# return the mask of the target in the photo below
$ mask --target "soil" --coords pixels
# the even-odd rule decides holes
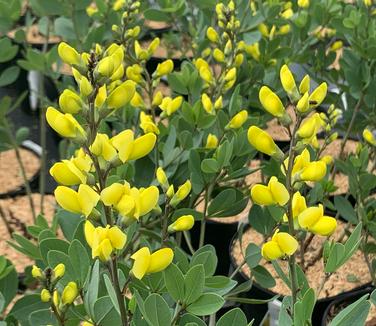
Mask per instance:
[[[73,68],[69,65],[65,63],[61,63],[58,67],[56,63],[55,62],[52,66],[52,68],[54,71],[59,73],[63,75],[69,76],[73,76],[72,69]]]
[[[371,281],[367,266],[361,251],[357,251],[352,258],[335,272],[324,285],[323,289],[319,294],[320,299],[334,296],[343,292],[351,290]],[[315,258],[321,249],[326,237],[315,236],[312,241],[305,255],[306,275],[310,286],[316,290],[320,287],[324,273],[322,259],[315,261]],[[253,242],[260,246],[264,243],[263,236],[250,227],[243,235],[242,240],[242,249],[237,239],[232,249],[232,255],[236,264],[241,264],[244,259],[243,255],[249,243]],[[269,290],[286,296],[290,293],[288,288],[278,276],[270,262],[262,259],[260,263],[263,266],[272,274],[276,281],[276,286]],[[337,240],[345,227],[344,223],[338,221],[338,226],[335,232],[328,240]],[[279,261],[282,269],[286,272],[288,271],[288,264],[286,260]],[[250,270],[248,266],[244,264],[242,271],[246,276],[250,277]],[[296,258],[299,264],[299,253]]]
[[[250,187],[251,186],[257,183],[261,183],[262,181],[262,176],[261,169],[250,174],[245,177],[245,184]],[[255,169],[259,167],[261,162],[260,160],[252,160],[249,165],[248,167],[251,169]]]
[[[273,119],[268,122],[267,123],[267,127],[265,131],[276,141],[284,141],[288,142],[290,139],[287,129],[280,124],[279,123],[277,119]]]
[[[14,198],[0,199],[0,206],[11,229],[15,232],[25,235],[25,227],[28,226],[33,225],[33,219],[27,196],[19,196]],[[23,272],[26,266],[30,265],[34,262],[23,254],[19,253],[5,242],[12,239],[2,218],[0,221],[0,255],[4,255],[15,265],[17,272]],[[55,201],[53,195],[46,195],[44,199],[44,216],[49,222],[52,221],[55,209]],[[32,197],[37,215],[40,211],[40,194],[33,194]]]
[[[0,194],[4,194],[13,190],[17,189],[25,183],[22,177],[20,167],[16,158],[16,154],[15,150],[8,150],[0,153]],[[39,171],[40,167],[40,162],[39,157],[32,152],[28,150],[21,148],[20,151],[21,158],[25,169],[26,175],[29,180]]]
[[[333,158],[337,159],[339,158],[342,141],[342,139],[337,139],[335,140],[329,144],[327,146],[322,153],[321,156],[327,155],[331,155]],[[356,152],[357,147],[359,143],[358,141],[351,140],[347,140],[347,141],[345,145],[343,153],[343,157],[345,157]],[[319,145],[323,144],[323,140],[319,140]]]
[[[26,42],[33,45],[40,45],[44,44],[46,40],[45,36],[39,33],[38,25],[34,24],[28,29],[24,29],[26,33]],[[50,36],[47,43],[52,44],[56,44],[60,42],[61,38],[57,36],[51,35]],[[9,36],[12,40],[14,38],[16,33],[19,29],[14,29],[16,30],[13,30],[8,33],[8,38]]]
[[[144,26],[150,29],[151,30],[157,30],[166,29],[171,27],[171,25],[165,22],[162,22],[145,19],[144,22]]]

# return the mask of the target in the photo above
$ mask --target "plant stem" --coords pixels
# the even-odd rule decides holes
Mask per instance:
[[[0,216],[4,223],[10,236],[12,236],[13,230],[10,225],[7,219],[3,209],[2,208],[0,204]]]
[[[111,268],[112,280],[114,284],[114,287],[119,306],[122,323],[123,326],[127,326],[128,324],[128,318],[123,296],[120,287],[118,276],[117,259],[116,255],[111,261]]]
[[[195,251],[193,247],[189,238],[188,237],[187,231],[183,231],[183,234],[188,247],[192,255],[196,252]]]
[[[206,222],[207,210],[208,204],[212,189],[212,187],[213,186],[209,185],[205,193],[205,198],[204,207],[203,218],[201,222],[200,232],[199,243],[199,248],[201,248],[204,244],[205,240],[205,236]]]

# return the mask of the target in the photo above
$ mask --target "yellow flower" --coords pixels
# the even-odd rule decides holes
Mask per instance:
[[[127,104],[131,100],[135,93],[135,85],[133,81],[128,80],[123,83],[112,91],[109,95],[107,99],[107,107],[111,109],[118,109],[123,106]]]
[[[223,108],[223,103],[222,96],[219,96],[214,103],[214,108],[217,110],[219,110]]]
[[[136,108],[145,109],[145,104],[141,95],[136,91],[130,102],[131,106],[135,107]]]
[[[265,205],[265,206],[277,204],[283,206],[288,202],[289,198],[289,194],[285,186],[281,183],[278,180],[275,176],[271,177],[267,186],[260,184],[254,185],[251,189],[251,197],[254,203],[261,205]]]
[[[259,99],[261,103],[265,110],[274,116],[281,118],[285,113],[285,109],[280,99],[271,89],[266,86],[262,86],[259,92]]]
[[[309,207],[299,214],[298,219],[299,225],[304,229],[306,229],[315,234],[324,236],[328,236],[332,234],[335,230],[337,224],[336,219],[328,216],[324,216],[324,210],[321,204],[319,206]]]
[[[152,116],[148,115],[143,112],[141,112],[140,115],[140,126],[144,133],[153,133],[158,135],[160,132],[158,128],[154,122],[153,121]]]
[[[234,67],[232,68],[226,72],[224,79],[227,81],[234,81],[236,78],[237,69]]]
[[[61,207],[68,211],[73,213],[82,214],[87,217],[89,216],[98,202],[100,197],[91,187],[87,185],[81,184],[79,187],[77,192],[70,188],[63,186],[58,186],[54,192],[56,200]]]
[[[339,40],[340,41],[335,41],[330,47],[330,51],[333,51],[334,52],[342,48],[343,46],[343,42]]]
[[[78,83],[80,88],[80,93],[83,97],[87,97],[92,94],[93,90],[93,87],[89,81],[85,76],[82,76],[79,81]]]
[[[309,106],[309,95],[307,91],[299,100],[296,106],[297,110],[302,113],[304,113],[308,111],[310,107]]]
[[[134,48],[136,56],[136,58],[142,61],[143,60],[147,60],[149,56],[149,54],[147,50],[141,48],[141,47],[138,41],[136,40],[134,44]]]
[[[284,35],[289,33],[291,29],[290,25],[288,24],[284,24],[286,25],[283,25],[279,28],[278,33],[280,35]]]
[[[68,89],[65,89],[59,98],[59,105],[61,110],[65,113],[75,114],[81,111],[83,105],[80,97],[74,92]]]
[[[31,272],[33,277],[35,278],[39,278],[43,277],[43,273],[41,269],[35,265],[34,264],[32,268],[32,272]]]
[[[203,107],[207,113],[212,114],[214,113],[214,109],[213,104],[211,100],[207,94],[205,93],[203,93],[201,97],[201,102],[203,106]]]
[[[140,216],[146,215],[157,205],[159,197],[159,192],[157,186],[152,186],[145,188],[138,189],[134,187],[132,189],[128,183],[123,184],[115,183],[102,190],[101,197],[102,202],[107,206],[113,206],[125,219],[130,218],[138,220]]]
[[[220,49],[216,48],[213,52],[213,56],[216,61],[220,63],[224,62],[225,58],[225,55]]]
[[[112,7],[114,11],[118,11],[121,10],[125,3],[125,0],[116,0],[113,5],[113,7]]]
[[[72,65],[79,65],[81,61],[81,58],[79,54],[74,48],[70,46],[66,43],[65,42],[61,42],[58,47],[58,53],[61,59],[66,63]]]
[[[261,54],[259,48],[259,44],[258,42],[256,43],[251,45],[247,45],[245,48],[246,53],[251,56],[254,60],[259,61],[260,59]]]
[[[310,79],[309,75],[305,75],[305,76],[302,80],[299,86],[299,91],[301,94],[305,94],[305,93],[309,92],[310,88]]]
[[[308,8],[310,4],[310,0],[298,0],[298,2],[297,3],[300,8]]]
[[[284,154],[274,142],[271,136],[266,132],[256,126],[251,126],[248,130],[248,135],[247,133],[249,143],[257,150],[263,153],[274,157],[278,160],[280,160],[283,158]]]
[[[307,164],[300,173],[299,178],[300,180],[304,181],[308,181],[317,182],[324,178],[326,174],[327,168],[326,163],[322,161],[315,161]]]
[[[162,248],[151,254],[149,249],[147,247],[143,247],[133,254],[130,258],[134,260],[134,263],[131,272],[137,279],[141,280],[145,275],[155,273],[162,271],[168,267],[171,263],[173,259],[174,255],[173,250],[169,248]]]
[[[158,168],[156,172],[156,176],[159,183],[164,189],[167,189],[169,186],[169,184],[167,176],[163,168],[159,167]]]
[[[152,104],[153,107],[159,106],[162,102],[163,100],[163,95],[161,91],[157,91],[154,95],[153,97]]]
[[[323,216],[312,226],[310,227],[309,231],[315,234],[317,234],[323,236],[330,236],[335,230],[337,226],[337,222],[335,218],[327,216]]]
[[[172,115],[175,112],[179,109],[182,104],[183,100],[183,96],[179,96],[173,99],[169,97],[167,97],[163,98],[163,99],[160,105],[159,105],[163,112],[164,113],[168,116]]]
[[[305,197],[301,195],[299,191],[298,191],[294,193],[292,201],[292,214],[294,219],[298,217],[298,215],[302,212],[307,208],[306,203]],[[286,214],[284,214],[283,219],[284,223],[288,221],[288,218]]]
[[[168,230],[169,232],[186,231],[190,230],[193,227],[194,223],[194,217],[191,215],[184,215],[180,217],[175,221],[171,224],[169,225]]]
[[[55,180],[57,183],[68,186],[77,185],[77,184],[86,183],[87,177],[87,172],[89,171],[91,164],[87,170],[83,170],[79,168],[76,164],[81,161],[74,158],[70,160],[63,160],[54,164],[50,169],[49,173]]]
[[[62,303],[65,305],[69,305],[73,303],[78,294],[78,288],[76,283],[74,282],[69,282],[65,287],[62,294]]]
[[[327,165],[328,165],[333,163],[333,157],[329,155],[326,155],[322,157],[321,156],[320,161],[321,161],[325,163]]]
[[[288,95],[294,97],[292,98],[296,98],[298,93],[294,77],[289,68],[287,65],[283,65],[280,71],[280,78],[282,85],[284,89]]]
[[[293,255],[296,251],[298,247],[298,242],[294,237],[287,233],[283,232],[279,232],[277,229],[274,235],[273,234],[272,240],[267,242],[262,246],[261,253],[263,257],[267,260],[273,260],[278,259],[286,255],[289,256]]]
[[[55,306],[55,307],[59,307],[59,305],[60,299],[59,294],[57,290],[54,290],[52,298],[52,301]]]
[[[137,160],[149,154],[154,147],[156,142],[157,136],[153,133],[150,133],[150,132],[134,140],[133,144],[133,148],[128,158],[128,160]],[[119,151],[119,155],[121,153],[120,149]]]
[[[205,148],[208,149],[213,149],[217,148],[218,144],[218,138],[213,134],[209,134],[207,137]]]
[[[49,302],[51,300],[51,296],[50,292],[46,289],[42,289],[40,296],[41,294],[41,301],[44,302]]]
[[[63,137],[70,138],[75,138],[81,140],[86,136],[85,132],[82,127],[72,115],[68,113],[64,114],[52,107],[48,107],[46,113],[46,118],[49,125],[59,134]]]
[[[166,193],[166,194],[168,198],[172,198],[174,195],[175,194],[174,187],[173,185],[170,185]]]
[[[170,203],[171,205],[171,206],[175,207],[183,200],[188,196],[191,190],[191,184],[190,180],[188,180],[182,185],[180,185],[178,189],[172,198]]]
[[[60,278],[64,276],[65,272],[65,265],[61,263],[57,265],[54,269],[54,274],[55,278]]]
[[[107,56],[100,60],[96,68],[99,74],[105,77],[110,78],[113,80],[117,79],[113,76],[115,73],[115,77],[118,73],[118,69],[123,69],[119,67],[123,64],[122,63],[124,58],[124,52],[123,47],[116,44],[112,44],[106,51]]]
[[[209,40],[214,43],[217,43],[219,41],[219,37],[217,32],[216,31],[213,27],[209,27],[207,30],[206,35]]]
[[[226,127],[227,128],[233,129],[237,129],[241,127],[246,121],[248,118],[248,114],[247,110],[243,110],[239,112],[238,112],[230,121]]]
[[[142,70],[141,66],[137,64],[133,64],[132,66],[127,67],[126,72],[126,77],[130,80],[135,81],[133,82],[140,83],[143,79],[142,74]]]
[[[324,82],[318,86],[310,95],[309,98],[310,108],[315,108],[321,104],[325,98],[327,93],[327,86],[326,82]]]
[[[323,120],[321,118],[319,113],[316,113],[304,120],[297,132],[297,135],[301,138],[307,139],[311,138],[316,135],[320,128],[323,124]]]
[[[241,53],[240,53],[236,55],[235,60],[235,65],[236,67],[240,67],[244,60],[244,55]]]
[[[366,129],[368,128],[364,129],[363,134],[362,134],[365,141],[369,143],[371,145],[376,146],[376,139],[372,132],[368,129]]]
[[[169,60],[166,60],[161,63],[159,63],[156,69],[156,76],[159,77],[170,74],[173,70],[174,68],[174,64],[172,60],[171,59],[167,59]]]

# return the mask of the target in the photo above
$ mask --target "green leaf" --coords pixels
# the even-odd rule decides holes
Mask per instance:
[[[49,304],[41,301],[39,294],[32,294],[30,295],[26,295],[19,299],[15,304],[9,314],[15,316],[19,322],[23,325],[36,325],[30,323],[29,316],[35,311],[49,308]]]
[[[40,248],[41,255],[46,264],[47,263],[47,259],[48,253],[49,251],[53,250],[61,252],[65,254],[68,254],[69,247],[69,243],[66,241],[59,239],[53,238],[49,238],[41,241],[39,246]]]
[[[345,220],[355,224],[359,221],[358,220],[354,209],[350,202],[344,197],[342,196],[335,196],[334,199],[334,203],[335,207],[339,213]]]
[[[73,266],[74,271],[76,275],[76,279],[80,281],[78,282],[81,288],[83,287],[88,275],[90,268],[91,262],[87,252],[84,246],[76,239],[71,242],[68,252],[69,252],[70,260]]]
[[[164,276],[165,284],[168,292],[171,296],[176,302],[181,301],[183,300],[184,296],[184,276],[183,274],[177,266],[173,263],[169,265],[169,267],[163,272]]]
[[[260,265],[253,268],[251,270],[252,276],[254,277],[256,282],[262,286],[266,288],[271,288],[275,286],[275,281],[273,277],[268,271],[267,269]]]
[[[239,95],[240,89],[240,85],[237,85],[232,94],[229,105],[229,113],[231,117],[235,115],[236,113],[240,111],[241,103],[241,98]]]
[[[13,233],[13,239],[17,241],[17,244],[16,244],[12,242],[8,242],[11,246],[22,253],[23,253],[31,258],[36,260],[41,259],[41,255],[40,255],[38,247],[32,242],[23,236],[16,233]]]
[[[201,265],[196,265],[190,268],[184,279],[184,298],[183,302],[186,304],[189,304],[195,301],[203,292],[205,281],[205,277],[204,266],[200,264]]]
[[[26,324],[25,322],[25,325],[35,325],[46,326],[48,325],[57,326],[59,325],[54,314],[51,310],[52,309],[46,308],[48,309],[42,309],[35,311],[31,312],[31,314],[27,315],[28,319],[28,323]]]
[[[18,77],[20,72],[20,68],[16,66],[12,66],[7,68],[1,73],[0,78],[0,87],[3,87],[12,84]]]
[[[233,280],[228,277],[219,275],[209,277],[205,279],[205,291],[203,292],[211,292],[216,293],[223,296],[233,289],[237,284],[237,282]]]
[[[245,259],[247,263],[250,268],[254,268],[257,266],[261,259],[262,258],[261,253],[260,247],[253,243],[250,243],[246,249],[246,255]]]
[[[196,301],[188,306],[186,310],[191,313],[195,315],[200,316],[210,315],[216,312],[222,307],[225,302],[225,300],[220,296],[214,293],[205,293],[200,296]]]
[[[95,302],[94,307],[94,317],[93,319],[97,325],[121,325],[121,321],[119,315],[113,306],[112,300],[111,300],[109,296],[105,296],[100,298]]]
[[[332,320],[329,326],[347,326],[360,325],[364,325],[368,315],[371,304],[367,299],[369,295],[367,293],[355,302],[344,309]]]
[[[12,45],[12,43],[9,38],[5,37],[4,36],[1,40],[0,38],[0,46],[1,50],[0,57],[0,63],[3,63],[11,60],[16,56],[19,47],[16,45]]]
[[[189,94],[188,93],[188,91],[183,79],[182,78],[179,73],[174,72],[174,73],[169,74],[167,78],[168,78],[168,83],[174,92],[185,95]],[[185,106],[189,106],[188,102]],[[189,108],[190,111],[193,109]]]
[[[242,310],[238,308],[235,308],[229,311],[220,318],[217,323],[216,326],[246,326],[247,324],[247,320],[245,315]]]
[[[0,292],[2,295],[4,299],[4,307],[7,307],[8,305],[13,299],[16,296],[18,288],[18,275],[16,271],[9,261],[8,264],[11,267],[10,271],[7,275],[7,276],[0,279]]]
[[[144,303],[144,307],[146,315],[144,316],[150,325],[151,326],[163,326],[170,325],[172,320],[172,315],[169,307],[163,297],[158,294],[154,293],[147,297]]]
[[[209,174],[218,172],[220,169],[219,163],[214,159],[212,158],[208,158],[210,159],[204,159],[201,163],[201,169],[204,173],[208,173]]]
[[[192,325],[193,324],[199,326],[207,326],[205,322],[200,318],[194,315],[189,313],[185,313],[180,319],[179,322],[179,326],[186,326],[190,324]]]
[[[117,298],[116,293],[111,281],[108,276],[107,274],[103,274],[103,276],[107,292],[112,302],[114,307],[120,316],[120,310]]]
[[[218,259],[214,251],[214,256],[212,251],[207,250],[202,252],[196,253],[193,257],[191,261],[191,266],[200,264],[203,265],[205,273],[204,274],[205,276],[209,276],[213,275],[216,269],[217,265]]]
[[[256,299],[250,298],[238,297],[226,296],[226,300],[236,302],[248,304],[264,304],[275,300],[279,298],[279,296],[278,294],[268,299]]]
[[[156,21],[167,22],[170,20],[170,16],[164,12],[160,10],[156,9],[148,8],[150,9],[145,10],[144,13],[143,12],[145,18],[151,20]]]
[[[96,260],[94,264],[92,269],[90,281],[86,289],[85,298],[84,302],[86,310],[88,311],[91,317],[95,316],[95,312],[94,308],[98,297],[99,285],[99,266],[100,268],[99,260]]]

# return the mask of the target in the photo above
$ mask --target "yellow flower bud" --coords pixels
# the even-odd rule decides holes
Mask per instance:
[[[294,13],[293,14],[293,10],[290,8],[281,13],[281,17],[282,17],[286,19],[288,19],[292,17]]]
[[[237,71],[235,67],[232,68],[228,71],[226,72],[225,76],[225,80],[227,81],[231,81],[236,79],[236,73]]]
[[[173,185],[170,185],[166,193],[166,194],[168,198],[172,198],[174,195],[175,194],[174,187]]]
[[[213,56],[216,61],[220,63],[224,62],[225,58],[225,55],[220,49],[216,48],[213,52]]]
[[[137,59],[142,61],[143,60],[147,60],[149,56],[147,50],[142,49],[138,41],[136,40],[134,44],[135,44],[135,48],[134,48],[136,56]]]
[[[217,148],[218,144],[218,138],[213,134],[209,134],[207,137],[205,148],[208,149],[213,149]]]
[[[157,91],[154,95],[153,97],[152,106],[154,107],[158,106],[162,103],[163,97],[163,95],[161,91]]]
[[[296,84],[292,73],[287,65],[283,65],[280,71],[280,79],[283,87],[287,94],[291,96],[296,96],[297,92]]]
[[[274,142],[271,136],[266,132],[256,126],[251,126],[248,130],[247,136],[248,138],[249,143],[257,150],[261,152],[270,156],[272,156],[279,160],[283,158],[284,154]]]
[[[65,272],[65,265],[61,263],[57,265],[54,269],[54,275],[56,278],[60,278],[64,276]]]
[[[222,96],[219,96],[214,103],[214,108],[217,110],[219,110],[223,108],[223,103]]]
[[[41,301],[44,302],[49,302],[51,300],[51,296],[50,292],[46,289],[42,289],[40,296],[41,296]]]
[[[304,167],[300,174],[300,180],[304,181],[308,181],[317,182],[321,180],[325,177],[327,169],[326,163],[322,161],[314,161],[316,162],[312,162],[308,163],[306,167]]]
[[[334,52],[342,48],[343,46],[343,42],[339,40],[340,41],[335,41],[330,47],[330,51],[333,51]]]
[[[213,106],[213,104],[211,100],[207,94],[205,93],[203,93],[201,97],[201,102],[203,106],[203,107],[207,113],[212,114],[214,113]]]
[[[321,125],[322,125],[322,121],[319,113],[315,113],[310,117],[304,120],[297,132],[297,135],[301,138],[310,138],[314,136],[318,132]]]
[[[160,39],[157,37],[158,38],[154,38],[152,42],[150,44],[148,48],[148,55],[150,56],[155,52],[158,47],[160,43]]]
[[[111,81],[116,81],[121,79],[124,75],[124,66],[122,65],[120,65],[114,72],[110,77]]]
[[[296,106],[297,110],[302,113],[304,113],[308,111],[309,109],[309,95],[307,91],[299,100]]]
[[[85,132],[81,126],[73,116],[69,113],[63,114],[54,108],[52,107],[48,107],[46,113],[46,118],[49,125],[59,134],[63,137],[70,138],[82,138],[86,137]]]
[[[279,29],[278,34],[283,35],[288,34],[290,32],[291,28],[289,24],[284,24],[286,25],[282,25]]]
[[[261,103],[265,110],[274,116],[281,118],[285,113],[285,109],[280,99],[271,89],[266,86],[262,86],[259,92],[259,99]]]
[[[62,303],[65,305],[69,305],[73,303],[78,294],[78,290],[77,285],[75,282],[69,282],[65,287],[62,294]]]
[[[170,74],[173,70],[174,68],[174,64],[172,60],[170,59],[164,61],[163,62],[158,64],[156,71],[157,78],[158,77],[159,77]]]
[[[298,2],[297,3],[300,8],[308,8],[310,4],[310,0],[298,0]]]
[[[201,56],[205,58],[209,56],[211,53],[212,52],[210,48],[208,48],[210,47],[206,48],[201,52]]]
[[[227,128],[233,129],[237,129],[241,127],[245,122],[248,118],[248,114],[247,110],[242,110],[233,117],[230,121],[227,126]]]
[[[239,53],[241,54],[237,54],[235,58],[235,65],[236,67],[240,67],[243,62],[244,58],[243,54]]]
[[[59,98],[59,105],[61,110],[65,113],[75,114],[79,112],[82,108],[82,102],[80,97],[74,92],[68,89],[65,89]]]
[[[305,76],[302,80],[299,86],[299,91],[301,94],[305,94],[305,93],[309,92],[310,88],[310,79],[309,75],[305,75]]]
[[[329,155],[326,155],[322,157],[321,158],[320,160],[324,162],[327,166],[328,165],[333,163],[333,157]]]
[[[77,192],[70,188],[63,186],[58,186],[54,192],[57,203],[64,209],[73,213],[82,214],[88,217],[92,211],[97,204],[100,197],[91,187],[87,185],[81,184]]]
[[[266,186],[259,184],[254,185],[251,189],[251,197],[254,202],[259,205],[266,205],[264,206],[270,205],[277,204],[281,206],[285,205],[289,199],[289,194],[286,188],[283,184],[279,182],[277,178],[273,176],[269,181],[268,186]]]
[[[79,83],[80,88],[80,92],[83,97],[88,97],[93,92],[93,88],[91,84],[85,76],[82,76]]]
[[[325,98],[327,93],[327,86],[326,82],[324,82],[318,86],[311,94],[309,98],[310,108],[315,108],[321,104]]]
[[[33,277],[35,278],[39,278],[43,277],[43,273],[41,269],[35,265],[33,265],[32,270],[31,272]]]
[[[133,81],[128,80],[123,83],[112,91],[108,97],[107,102],[107,107],[111,109],[118,109],[123,106],[127,104],[131,100],[135,93],[135,85]]]
[[[142,81],[142,77],[141,72],[142,74],[142,68],[137,64],[135,64],[126,68],[126,74],[127,78],[137,83],[139,83]]]
[[[171,200],[171,206],[175,207],[177,205],[188,196],[191,190],[191,184],[190,180],[187,180],[183,185],[179,186],[178,190],[176,192]]]
[[[66,63],[72,65],[79,65],[81,61],[81,58],[79,54],[74,48],[70,46],[66,43],[65,42],[61,42],[58,47],[58,53],[61,59]]]
[[[169,184],[168,179],[163,169],[164,168],[158,167],[157,171],[156,172],[156,176],[158,181],[162,187],[167,188],[169,187]]]
[[[267,26],[263,23],[262,23],[258,25],[258,29],[262,36],[267,37],[269,36],[269,30]]]
[[[260,59],[261,54],[259,48],[259,43],[254,43],[256,44],[248,45],[246,46],[245,50],[248,55],[252,56],[254,60],[259,61]]]
[[[86,12],[89,17],[91,17],[98,12],[98,8],[97,7],[89,6],[86,8]]]
[[[194,217],[191,215],[185,215],[180,217],[170,225],[169,224],[168,231],[170,232],[187,231],[191,229],[193,227],[194,223]]]
[[[60,299],[59,294],[57,290],[54,290],[53,294],[52,301],[55,306],[56,307],[58,308],[59,307]]]
[[[146,247],[143,247],[133,254],[130,258],[134,260],[134,263],[131,272],[136,278],[141,280],[145,275],[159,272],[167,268],[171,263],[173,259],[174,255],[172,249],[168,248],[163,248],[158,250],[152,254],[150,254],[150,250]]]
[[[216,43],[219,41],[219,37],[216,31],[213,27],[210,27],[208,28],[206,33],[207,37],[211,42]]]
[[[125,4],[125,0],[116,0],[113,5],[113,7],[112,7],[114,11],[118,11],[122,9]]]
[[[267,260],[273,260],[281,258],[286,255],[290,256],[294,254],[298,247],[298,243],[296,239],[289,234],[284,232],[280,232],[277,230],[273,236],[271,241],[266,242],[262,247],[261,252],[262,256]]]
[[[376,146],[376,139],[372,132],[368,129],[366,129],[368,128],[364,129],[363,134],[362,134],[365,141],[369,143],[371,145]]]
[[[179,96],[173,99],[169,97],[167,97],[163,98],[163,99],[160,105],[159,105],[162,110],[163,111],[169,116],[171,115],[179,109],[182,104],[183,100],[183,96]]]

